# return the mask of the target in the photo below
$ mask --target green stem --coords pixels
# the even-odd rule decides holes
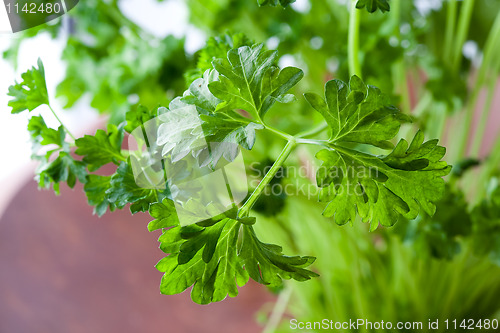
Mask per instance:
[[[323,146],[327,148],[329,148],[328,144],[327,146],[328,141],[326,140],[319,140],[307,139],[297,138],[296,140],[297,144],[306,144]]]
[[[398,39],[399,41],[400,37],[400,27],[401,7],[401,0],[393,0],[391,4],[391,17],[392,23],[394,30],[394,34]]]
[[[298,138],[303,138],[312,137],[322,132],[326,129],[328,128],[328,124],[326,122],[322,122],[322,123],[315,127],[310,130],[299,133],[295,136]]]
[[[445,38],[443,59],[448,62],[452,55],[453,43],[455,35],[456,16],[457,12],[457,0],[449,0],[447,7],[447,16]]]
[[[467,155],[467,144],[470,132],[472,125],[473,116],[475,111],[475,108],[482,86],[477,85],[472,92],[467,104],[465,111],[465,113],[462,117],[462,123],[460,127],[460,139],[458,145],[457,157],[456,160],[463,158]]]
[[[272,127],[267,125],[263,124],[265,127],[265,129],[288,141],[292,140],[294,137],[291,135],[287,133]]]
[[[428,107],[432,104],[433,100],[433,98],[432,93],[428,92],[424,94],[424,95],[419,101],[415,107],[412,112],[412,115],[416,117],[420,117]]]
[[[401,96],[401,107],[402,111],[408,114],[411,110],[411,104],[409,95],[407,73],[405,58],[404,53],[400,60],[395,64],[393,68],[394,78],[396,93],[400,92],[399,93]],[[401,41],[400,27],[401,9],[401,0],[393,0],[391,4],[391,16],[392,24],[394,31],[394,35],[398,41]]]
[[[461,126],[459,127],[461,134],[457,152],[457,159],[465,157],[467,150],[467,140],[470,136],[470,133],[472,129],[472,121],[476,105],[480,92],[484,85],[491,70],[491,65],[497,55],[500,48],[500,14],[498,14],[485,44],[483,60],[478,72],[476,82],[475,80],[474,88],[467,102],[467,105]],[[483,135],[480,133],[476,133],[476,136]]]
[[[292,293],[292,288],[286,287],[281,292],[276,302],[268,322],[263,330],[263,333],[271,333],[275,332],[278,327],[285,312],[290,298]]]
[[[447,114],[446,109],[443,104],[437,104],[433,111],[430,115],[428,126],[428,130],[427,131],[430,139],[438,139],[442,140],[443,133],[445,128]]]
[[[349,21],[348,44],[348,62],[350,75],[356,75],[362,77],[361,67],[359,59],[359,41],[360,19],[360,11],[356,7],[357,0],[351,0],[350,16]]]
[[[462,49],[467,37],[469,29],[470,23],[471,18],[475,0],[464,0],[463,8],[461,10],[459,20],[458,30],[456,40],[455,48],[452,60],[452,67],[457,73],[460,68],[461,61],[462,57]]]
[[[50,105],[48,105],[48,106],[52,113],[58,121],[60,124],[74,141],[77,139],[75,137],[63,123],[57,115],[56,113]]]
[[[475,186],[480,189],[475,197],[474,195],[472,204],[475,205],[485,198],[486,194],[485,188],[487,184],[489,178],[492,174],[495,169],[500,165],[500,135],[496,138],[496,142],[490,152],[490,154],[487,159],[482,163],[484,163],[481,169],[478,179],[479,186]]]
[[[293,136],[288,142],[269,171],[264,177],[257,187],[250,196],[240,209],[238,215],[240,218],[247,217],[250,210],[261,194],[264,189],[274,177],[283,164],[289,156],[297,144]]]
[[[486,129],[487,121],[492,110],[491,109],[492,103],[495,93],[496,84],[490,84],[488,88],[488,92],[484,106],[482,111],[481,116],[474,138],[471,150],[471,156],[476,158],[479,156],[482,139],[484,135]]]

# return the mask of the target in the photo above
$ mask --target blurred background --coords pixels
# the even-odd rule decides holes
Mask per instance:
[[[32,174],[37,164],[30,161],[31,149],[26,125],[30,115],[42,113],[49,126],[57,127],[57,121],[44,106],[28,114],[10,115],[8,88],[26,70],[43,59],[50,101],[68,128],[78,136],[124,121],[125,113],[139,104],[152,108],[167,104],[208,68],[214,57],[223,57],[229,48],[259,42],[280,52],[280,66],[298,65],[306,74],[294,92],[299,98],[305,92],[321,92],[326,81],[333,78],[349,79],[347,43],[350,0],[298,0],[286,8],[258,5],[256,0],[84,0],[68,14],[45,25],[15,34],[0,34],[0,139],[3,155],[0,165],[0,265],[0,332],[200,332],[228,332],[289,331],[287,319],[309,320],[363,318],[375,321],[397,321],[500,318],[500,194],[498,178],[500,159],[500,88],[497,83],[500,69],[500,2],[496,0],[392,0],[390,13],[361,11],[360,46],[363,80],[382,89],[402,111],[413,116],[414,123],[401,128],[400,137],[411,138],[420,127],[429,139],[437,138],[449,149],[445,159],[456,167],[447,180],[447,192],[434,217],[422,216],[413,221],[400,221],[395,228],[369,233],[365,225],[339,227],[321,216],[323,205],[303,197],[264,195],[254,208],[260,222],[255,226],[266,241],[284,245],[285,253],[317,256],[314,268],[322,277],[305,283],[287,282],[281,290],[271,290],[253,283],[241,289],[239,297],[203,307],[191,302],[188,292],[174,296],[161,296],[157,288],[161,275],[153,266],[162,256],[155,239],[160,235],[146,231],[147,214],[132,215],[127,211],[109,213],[100,219],[94,216],[80,185],[73,190],[62,188],[59,198],[51,191],[38,191]],[[294,133],[313,127],[322,121],[303,101],[289,105],[278,105],[269,118],[276,127]],[[283,144],[260,132],[255,148],[245,154],[245,160],[271,165]],[[314,156],[314,148],[305,147],[286,163],[299,166]],[[284,177],[275,181],[312,184],[312,180]]]

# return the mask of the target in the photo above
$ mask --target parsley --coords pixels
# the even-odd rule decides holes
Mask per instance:
[[[211,219],[196,224],[183,227],[176,226],[163,232],[159,240],[161,244],[160,248],[169,255],[157,264],[157,269],[165,274],[162,279],[160,289],[162,293],[170,295],[179,293],[192,286],[191,296],[194,301],[201,304],[220,301],[228,296],[235,297],[238,293],[237,287],[245,285],[250,277],[260,283],[275,287],[280,286],[283,278],[288,279],[292,278],[302,282],[318,275],[304,268],[315,262],[313,257],[286,257],[281,252],[281,247],[275,245],[262,243],[257,237],[251,225],[256,222],[254,218],[237,218],[237,209],[233,208],[225,213]],[[171,225],[173,221],[171,202],[165,200],[161,206],[151,206],[150,213],[159,219],[152,221],[149,225]],[[242,240],[239,245],[238,240],[241,234]]]
[[[434,202],[440,199],[444,192],[444,182],[441,178],[450,172],[451,168],[444,162],[440,161],[445,153],[445,149],[437,145],[437,140],[424,142],[424,134],[418,131],[410,145],[402,138],[388,156],[376,156],[348,147],[350,143],[364,144],[390,150],[393,146],[390,140],[398,133],[401,123],[409,121],[409,117],[390,105],[387,98],[375,87],[365,85],[358,77],[353,76],[348,84],[338,80],[329,81],[325,87],[325,99],[315,94],[304,94],[306,98],[313,108],[323,115],[331,131],[329,139],[324,143],[328,148],[317,153],[316,157],[323,162],[317,174],[317,184],[321,187],[320,200],[329,202],[323,214],[328,217],[334,217],[336,223],[342,224],[355,221],[356,211],[364,221],[371,222],[371,230],[376,229],[379,223],[385,226],[393,226],[402,215],[410,219],[417,217],[420,208],[430,215],[434,215],[435,209]]]
[[[12,108],[11,113],[15,114],[26,110],[31,111],[44,104],[49,105],[47,89],[45,79],[44,67],[41,59],[38,59],[38,68],[33,66],[31,70],[29,70],[22,74],[22,82],[18,83],[17,82],[13,85],[9,87],[8,95],[14,98],[7,104]]]
[[[114,163],[118,165],[121,161],[125,161],[125,157],[121,153],[121,149],[124,133],[124,123],[118,127],[114,125],[109,125],[107,132],[98,129],[95,136],[85,135],[83,138],[77,139],[75,143],[77,147],[76,154],[83,156],[83,161],[88,164],[89,171],[94,171],[98,169],[102,166],[108,163]]]
[[[365,8],[368,12],[373,13],[378,9],[383,13],[386,12],[390,11],[390,6],[388,2],[388,0],[359,0],[356,4],[356,8],[360,9]]]

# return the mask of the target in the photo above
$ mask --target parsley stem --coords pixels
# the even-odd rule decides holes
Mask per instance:
[[[314,136],[322,132],[326,129],[328,128],[328,124],[324,121],[322,123],[315,127],[310,130],[299,133],[295,136],[298,138],[305,138]]]
[[[466,133],[470,134],[472,127],[472,122],[476,104],[482,89],[490,74],[496,79],[495,73],[498,71],[498,66],[495,70],[491,67],[495,67],[495,60],[500,48],[500,15],[499,13],[485,43],[483,60],[479,69],[472,92],[468,99],[464,115],[463,115],[460,129],[463,134],[460,138],[458,146],[457,155],[458,159],[465,157],[467,153],[467,139],[471,136],[466,134]],[[484,133],[476,132],[476,137],[480,136],[482,137]],[[489,109],[488,113],[492,111]]]
[[[404,53],[401,58],[393,67],[394,76],[396,93],[400,92],[399,93],[401,97],[401,107],[402,111],[408,114],[411,110],[411,105],[409,93],[406,64],[405,59]],[[391,5],[392,9],[391,10],[392,14],[391,18],[394,31],[394,36],[397,38],[399,43],[401,42],[400,21],[401,15],[401,0],[393,0]]]
[[[452,69],[457,73],[460,68],[462,56],[462,49],[464,44],[466,40],[469,29],[472,13],[474,6],[474,0],[465,0],[462,8],[460,13],[459,22],[456,41],[455,48],[452,59]]]
[[[65,130],[74,141],[76,141],[76,139],[75,137],[63,123],[57,115],[56,113],[51,106],[52,105],[48,105],[48,106],[52,113],[58,121],[60,124]]]
[[[348,60],[349,72],[351,76],[356,75],[362,78],[361,71],[361,67],[359,59],[359,41],[360,19],[360,11],[356,8],[356,4],[358,0],[351,0],[350,16],[349,20],[348,43]]]
[[[296,147],[297,143],[294,137],[291,138],[286,145],[283,150],[280,154],[271,168],[266,174],[247,200],[239,210],[238,215],[239,218],[247,217],[251,208],[260,196],[265,188],[274,177],[289,156],[292,151]]]
[[[295,138],[291,135],[282,131],[272,127],[264,124],[265,128],[266,129],[275,134],[283,138],[288,141],[289,141]]]

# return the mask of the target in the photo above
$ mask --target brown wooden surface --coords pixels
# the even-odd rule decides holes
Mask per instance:
[[[88,206],[81,187],[77,187],[74,191],[63,188],[61,197],[56,197],[52,191],[38,191],[34,182],[28,182],[14,197],[0,220],[0,333],[45,333],[176,332],[243,332],[259,332],[262,328],[255,322],[255,314],[265,302],[272,299],[265,289],[253,282],[240,289],[240,295],[236,298],[205,306],[194,304],[189,297],[189,290],[180,295],[170,296],[159,295],[159,285],[161,274],[153,267],[164,255],[158,248],[158,233],[147,233],[146,225],[149,219],[147,214],[131,215],[128,210],[109,213],[100,219],[92,214],[92,208]]]

